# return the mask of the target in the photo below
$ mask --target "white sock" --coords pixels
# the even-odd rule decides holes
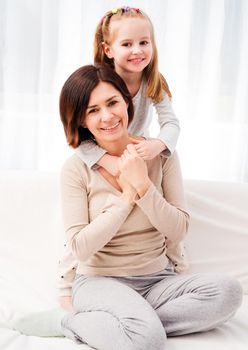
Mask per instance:
[[[19,318],[12,323],[12,328],[18,331],[23,334],[27,335],[43,337],[64,337],[61,327],[61,323],[62,319],[67,313],[64,309],[60,308],[50,310],[32,313],[26,315]]]

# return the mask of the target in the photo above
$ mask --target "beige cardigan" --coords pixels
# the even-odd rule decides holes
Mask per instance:
[[[185,202],[180,167],[177,155],[175,152],[169,159],[159,156],[147,162],[148,173],[152,183],[145,195],[137,200],[132,206],[121,198],[121,193],[103,178],[99,172],[90,168],[75,154],[66,161],[61,173],[61,187],[62,209],[67,239],[67,248],[64,256],[60,263],[59,272],[60,276],[59,280],[60,296],[71,295],[70,289],[76,273],[90,275],[123,276],[133,276],[149,274],[163,270],[168,262],[168,257],[173,261],[177,271],[183,270],[188,265],[183,250],[182,241],[187,231],[189,219]]]

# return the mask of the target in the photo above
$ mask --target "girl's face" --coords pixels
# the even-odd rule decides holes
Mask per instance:
[[[146,19],[134,17],[136,18],[123,18],[110,23],[110,45],[104,43],[104,52],[109,58],[114,59],[115,70],[118,74],[130,72],[137,73],[141,73],[146,66],[150,63],[153,53],[151,34],[151,28],[149,23]]]
[[[83,127],[87,127],[94,136],[97,143],[102,146],[106,145],[106,143],[118,140],[123,136],[128,134],[127,130],[128,122],[128,114],[127,110],[128,106],[121,94],[114,86],[109,83],[104,82],[100,82],[98,86],[92,91],[83,124]]]

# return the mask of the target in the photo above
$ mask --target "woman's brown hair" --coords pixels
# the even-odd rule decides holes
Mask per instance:
[[[123,98],[128,104],[127,111],[128,111],[129,123],[132,121],[134,112],[131,95],[130,95],[125,83],[119,75],[112,69],[107,66],[99,66],[87,65],[78,69],[73,73],[69,77],[64,84],[61,91],[59,104],[61,121],[62,121],[66,137],[68,144],[74,148],[78,147],[82,141],[90,139],[94,141],[94,137],[87,128],[82,127],[92,91],[97,87],[100,82],[105,82],[114,86],[121,94]]]

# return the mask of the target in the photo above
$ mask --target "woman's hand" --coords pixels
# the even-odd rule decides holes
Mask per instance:
[[[59,297],[59,303],[62,308],[67,311],[68,311],[68,312],[73,310],[72,299],[72,297],[70,296],[64,296],[62,297],[63,296]]]
[[[147,166],[145,162],[138,154],[133,144],[128,144],[126,149],[123,153],[119,160],[119,168],[121,176],[134,188],[140,197],[142,197],[150,186],[151,182],[148,176]]]
[[[123,194],[122,195],[123,199],[127,201],[132,205],[137,197],[137,192],[130,184],[121,173],[118,178],[116,178],[117,181],[121,189]]]
[[[144,160],[150,160],[154,158],[164,150],[166,149],[166,147],[164,143],[160,140],[159,139],[145,140],[140,140],[134,139],[132,136],[131,140],[134,145],[136,151],[139,156]]]

